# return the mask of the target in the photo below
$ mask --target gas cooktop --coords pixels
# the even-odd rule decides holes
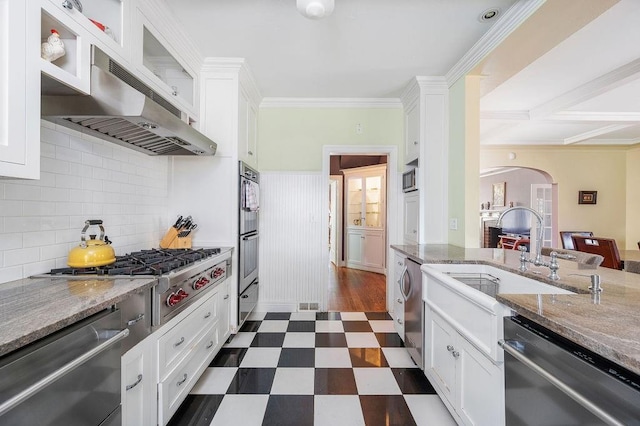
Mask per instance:
[[[203,248],[201,249],[157,249],[143,250],[127,254],[123,256],[116,256],[116,262],[109,265],[89,268],[70,268],[72,267],[53,269],[50,271],[49,275],[106,275],[110,276],[123,275],[162,275],[175,270],[180,269],[196,262],[221,253],[221,248]]]

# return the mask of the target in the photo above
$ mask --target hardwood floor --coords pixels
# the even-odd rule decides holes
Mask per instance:
[[[330,273],[328,311],[349,312],[386,312],[386,276],[381,274],[354,269],[341,267],[336,267],[332,262],[330,265]]]

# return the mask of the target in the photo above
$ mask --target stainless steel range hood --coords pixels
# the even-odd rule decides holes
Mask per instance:
[[[94,47],[91,71],[91,95],[42,95],[41,100],[41,114],[44,119],[150,155],[215,155],[217,144],[190,126],[181,119],[186,115],[164,99],[101,51]]]

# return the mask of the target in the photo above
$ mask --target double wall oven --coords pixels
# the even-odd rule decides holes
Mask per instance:
[[[258,298],[259,279],[258,275],[259,265],[258,259],[259,239],[259,173],[241,161],[239,167],[240,176],[239,185],[239,255],[238,260],[239,264],[238,297],[238,327],[240,327],[257,304]]]

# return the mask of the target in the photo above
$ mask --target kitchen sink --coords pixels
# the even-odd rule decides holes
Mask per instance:
[[[520,275],[487,265],[477,264],[432,264],[427,266],[439,271],[477,290],[494,298],[496,294],[574,294],[573,292],[548,284],[537,281]]]

